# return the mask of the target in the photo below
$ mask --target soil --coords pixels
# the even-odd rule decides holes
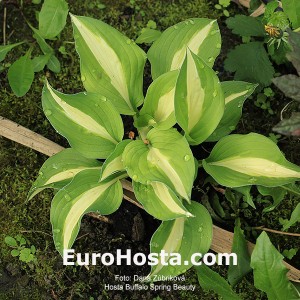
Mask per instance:
[[[88,267],[63,266],[61,258],[55,250],[52,239],[49,214],[52,192],[48,191],[41,193],[25,206],[26,195],[42,164],[46,160],[45,156],[0,137],[0,229],[0,243],[4,244],[0,251],[0,300],[53,299],[166,299],[219,299],[217,295],[202,290],[199,286],[195,272],[192,268],[185,275],[185,284],[191,284],[196,286],[195,292],[183,291],[108,291],[104,289],[104,284],[126,284],[115,280],[115,275],[147,275],[150,270],[147,266],[107,266],[100,265]],[[158,1],[109,1],[101,1],[107,8],[98,10],[99,1],[92,1],[68,1],[71,13],[100,18],[117,28],[131,38],[136,38],[137,34],[151,19],[156,21],[159,29],[163,29],[189,17],[201,17],[218,18],[223,38],[223,48],[215,67],[222,81],[232,79],[232,74],[228,74],[223,67],[223,62],[229,49],[239,42],[238,38],[230,33],[224,23],[224,17],[217,11],[213,9],[214,1],[203,0],[191,1],[178,0]],[[0,114],[29,128],[66,147],[67,142],[52,129],[42,112],[40,97],[45,75],[52,85],[66,93],[75,93],[83,90],[79,70],[79,61],[72,44],[64,42],[72,42],[72,30],[69,21],[59,39],[51,42],[62,64],[62,71],[56,75],[48,70],[37,74],[31,89],[25,97],[18,98],[11,92],[6,76],[7,69],[2,70],[1,86]],[[148,255],[150,238],[161,222],[124,200],[119,210],[108,217],[109,222],[102,222],[87,216],[83,217],[80,232],[74,246],[77,253],[96,252],[110,252],[114,254],[117,249],[125,250],[131,249],[133,253],[141,252]],[[259,233],[251,228],[259,225],[280,230],[279,216],[288,219],[297,201],[288,199],[274,211],[268,214],[262,215],[263,203],[259,203],[256,211],[247,207],[235,210],[221,198],[222,205],[230,217],[224,222],[216,224],[233,231],[235,217],[239,216],[248,239],[254,241]],[[273,115],[255,106],[251,99],[246,102],[242,120],[235,132],[241,133],[258,132],[267,135],[272,132],[272,128],[279,120],[280,111],[289,100],[276,90],[276,96],[272,101]],[[8,15],[7,22],[8,34],[12,33],[9,39],[11,43],[25,39],[33,42],[32,35],[22,16],[36,25],[35,12],[40,9],[40,5],[35,5],[28,1],[23,1],[23,8],[18,1],[4,1],[0,6],[0,11],[7,7]],[[9,254],[11,249],[3,243],[6,235],[14,236],[21,233],[29,243],[37,248],[37,263],[24,263]],[[265,294],[254,288],[252,275],[248,275],[234,289],[244,299],[266,299]],[[300,165],[300,145],[299,140],[283,137],[279,140],[279,145],[290,161]],[[280,250],[300,247],[299,239],[269,234],[273,243]],[[193,197],[200,202],[203,195],[202,190],[208,188],[203,183],[204,173],[200,173],[195,183]],[[28,50],[26,44],[10,53],[5,62],[12,62]],[[150,82],[150,69],[148,64],[146,70],[145,91]],[[126,132],[133,130],[129,118],[125,118]],[[201,149],[204,157],[212,146],[206,144]],[[214,267],[220,274],[225,275],[227,271],[225,267]],[[63,55],[57,51],[63,44],[69,54]],[[299,256],[290,262],[299,267]],[[297,232],[300,226],[294,226],[290,231]],[[162,289],[162,283],[156,283],[157,289]]]

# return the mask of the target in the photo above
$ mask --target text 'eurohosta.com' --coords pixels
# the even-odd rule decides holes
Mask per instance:
[[[131,265],[133,264],[139,266],[146,265],[152,266],[159,265],[168,266],[189,265],[191,264],[197,266],[204,264],[208,266],[216,265],[237,265],[237,253],[220,253],[217,255],[213,253],[204,253],[206,254],[196,253],[192,254],[189,260],[182,260],[180,253],[167,253],[164,249],[157,253],[151,253],[147,255],[143,253],[136,253],[132,255],[130,248],[123,252],[120,248],[116,250],[116,254],[108,253],[75,253],[75,249],[65,249],[63,253],[63,265],[96,265],[101,264],[107,266],[114,265]]]

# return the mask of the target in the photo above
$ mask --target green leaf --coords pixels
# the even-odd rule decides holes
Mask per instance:
[[[123,192],[121,182],[116,178],[115,178],[101,182],[99,182],[100,174],[98,170],[87,170],[79,173],[75,176],[71,183],[58,192],[53,199],[50,212],[50,218],[52,226],[55,245],[57,250],[62,254],[64,249],[70,249],[74,242],[79,231],[81,220],[83,215],[89,212],[98,212],[103,215],[111,214],[117,210],[121,204]]]
[[[17,247],[18,245],[16,239],[10,236],[6,236],[4,240],[7,245],[13,247]]]
[[[123,171],[125,170],[122,159],[122,155],[126,146],[131,142],[133,141],[131,140],[123,140],[117,145],[115,149],[112,153],[105,161],[101,169],[101,176],[100,176],[102,181],[112,174]]]
[[[283,255],[287,258],[291,260],[297,253],[299,249],[300,248],[292,248],[288,250],[287,249],[282,252]]]
[[[28,51],[27,54],[21,57],[13,63],[10,67],[8,71],[8,77],[9,83],[13,91],[16,96],[21,97],[25,95],[29,90],[33,81],[34,77],[34,72],[32,62],[30,58],[30,51]]]
[[[230,284],[234,286],[235,285],[242,280],[243,277],[251,271],[250,262],[250,256],[247,245],[247,242],[241,229],[240,226],[235,226],[234,231],[234,235],[231,253],[236,253],[237,257],[237,265],[230,264],[228,270],[228,280]]]
[[[264,19],[269,23],[269,21],[268,20],[274,15],[275,11],[278,7],[279,5],[278,1],[268,1],[270,2],[266,4],[268,5],[265,5]],[[275,23],[274,26],[276,26]]]
[[[273,127],[273,131],[277,132],[281,134],[295,136],[300,136],[300,113],[298,112],[293,112],[290,118],[281,120],[277,125]]]
[[[50,54],[46,54],[48,55],[41,55],[36,57],[32,59],[32,63],[34,72],[39,72],[43,70],[45,66],[48,62],[50,58]]]
[[[141,33],[135,41],[137,44],[148,43],[152,43],[158,39],[161,35],[162,33],[158,30],[153,29],[149,28],[144,28]]]
[[[246,82],[236,81],[228,81],[220,83],[224,94],[225,100],[225,108],[223,116],[216,129],[206,141],[207,142],[212,142],[217,141],[221,138],[227,135],[234,130],[240,119],[242,115],[242,110],[244,102],[254,91],[257,85],[251,84]]]
[[[219,0],[219,4],[223,6],[224,7],[228,7],[230,4],[230,0]]]
[[[35,254],[36,253],[36,249],[34,245],[33,244],[30,248],[32,254]]]
[[[27,263],[33,260],[33,254],[32,256],[31,251],[29,248],[25,248],[21,250],[20,249],[19,260],[20,260]]]
[[[142,204],[144,208],[149,214],[158,219],[163,221],[170,220],[180,217],[192,217],[192,215],[188,212],[174,192],[163,183],[156,181],[154,181],[149,184],[143,184],[133,181],[133,186],[135,195],[138,201]]]
[[[101,162],[92,159],[88,159],[83,156],[78,152],[72,148],[68,148],[63,150],[47,159],[41,168],[38,177],[32,186],[28,194],[28,200],[32,199],[33,197],[41,191],[46,188],[50,188],[59,189],[63,187],[69,183],[77,173],[87,169],[98,169],[100,175]]]
[[[163,130],[170,128],[176,124],[176,120],[175,116],[174,105],[175,87],[178,75],[178,70],[166,73],[155,79],[149,87],[146,96],[144,104],[137,119],[137,125],[142,125],[137,127],[150,126],[156,127]],[[143,125],[143,118],[147,121]],[[145,115],[149,117],[145,119]]]
[[[263,211],[264,213],[269,212],[273,210],[281,203],[285,196],[287,192],[286,190],[281,187],[271,187],[257,186],[257,188],[260,194],[264,196],[271,196],[273,200],[273,204],[269,205],[269,206],[264,208]]]
[[[253,36],[258,37],[265,37],[266,33],[262,22],[256,18],[250,16],[240,15],[236,15],[233,17],[231,17],[226,20],[227,27],[231,29],[233,33],[239,35],[243,37]]]
[[[222,11],[224,12],[223,13],[225,17],[229,17],[230,15],[229,11],[226,9]]]
[[[288,97],[300,102],[300,77],[290,74],[289,75],[285,75],[275,78],[272,80],[275,85]]]
[[[66,95],[52,89],[47,82],[43,90],[42,103],[44,112],[53,127],[62,135],[67,138],[71,146],[85,157],[92,158],[107,158],[122,139],[124,131],[121,117],[111,103],[104,97],[97,94],[91,94],[81,93],[73,95]]]
[[[135,181],[144,184],[150,184],[151,181],[158,181],[165,184],[186,200],[189,201],[194,178],[195,170],[193,155],[189,146],[185,138],[174,129],[164,130],[160,130],[153,128],[147,135],[148,145],[140,140],[136,140],[127,145],[122,156],[124,165],[130,177]]]
[[[189,212],[195,216],[190,218],[180,218],[170,221],[163,221],[160,226],[151,238],[150,249],[150,253],[159,253],[163,250],[169,255],[165,258],[165,262],[169,265],[163,265],[163,261],[160,257],[157,265],[152,266],[150,274],[147,276],[154,281],[158,280],[153,275],[176,276],[181,274],[193,266],[190,261],[192,255],[195,253],[200,253],[203,255],[209,250],[212,240],[212,221],[208,212],[204,206],[196,202],[192,201],[188,208]],[[177,253],[181,256],[179,264],[173,265],[170,264],[175,262],[170,254]]]
[[[249,81],[254,83],[258,83],[263,86],[267,86],[271,84],[271,81],[275,73],[275,71],[270,61],[267,53],[262,42],[251,42],[250,43],[239,45],[229,52],[226,60],[224,65],[226,70],[231,72],[235,72],[234,80],[238,80]]]
[[[288,60],[292,62],[293,66],[295,67],[297,71],[299,76],[300,76],[300,33],[298,32],[289,31],[289,39],[288,37],[289,42],[292,47],[292,51],[287,54],[287,56]]]
[[[61,69],[61,66],[59,61],[55,55],[53,55],[55,54],[51,55],[49,60],[47,64],[47,66],[51,71],[55,73],[59,73]]]
[[[25,245],[26,245],[26,241],[25,238],[22,237],[19,242],[20,246]]]
[[[47,66],[50,70],[56,73],[60,72],[61,68],[59,60],[57,58],[54,53],[54,49],[50,46],[47,43],[43,37],[42,37],[40,32],[36,29],[30,25],[29,25],[33,31],[34,32],[33,36],[36,40],[40,47],[42,51],[45,55],[50,55],[49,62],[48,60]]]
[[[300,27],[300,2],[297,0],[281,0],[282,6],[284,11],[287,15],[291,22],[294,29],[298,29],[296,28]]]
[[[73,25],[76,48],[81,60],[81,74],[84,87],[89,92],[101,93],[106,97],[105,93],[113,95],[110,99],[121,114],[135,114],[138,106],[142,104],[143,100],[143,71],[146,58],[144,51],[128,38],[112,27],[101,21],[86,17],[82,17],[71,15]]]
[[[210,67],[206,65],[204,61],[189,50],[188,50],[177,80],[175,94],[175,114],[178,123],[184,131],[188,142],[193,145],[198,145],[209,137],[216,128],[221,119],[224,112],[224,97],[219,80],[215,73]]]
[[[253,201],[253,198],[251,194],[251,190],[252,186],[241,186],[243,187],[238,187],[233,189],[237,191],[240,193],[244,196],[243,198],[245,202],[249,204],[249,205],[255,209],[256,209],[256,207]]]
[[[0,62],[4,60],[8,52],[14,48],[15,47],[24,43],[25,42],[21,42],[17,43],[8,45],[4,45],[0,46]]]
[[[199,283],[201,287],[205,290],[212,290],[221,296],[223,300],[241,300],[241,298],[234,292],[233,291],[227,281],[216,272],[212,270],[207,266],[203,264],[200,266],[196,267],[198,278]]]
[[[155,79],[161,75],[169,71],[180,69],[185,57],[188,48],[194,53],[201,57],[209,66],[213,66],[216,57],[219,55],[221,46],[221,38],[217,22],[213,20],[202,18],[193,18],[177,24],[169,28],[163,32],[159,39],[154,42],[148,52],[148,57],[151,64],[151,68],[152,78]]]
[[[268,138],[259,134],[253,133],[245,135],[235,134],[223,138],[216,144],[208,158],[203,161],[203,167],[219,184],[230,187],[237,187],[254,184],[272,187],[287,184],[300,179],[300,167],[287,161],[282,153],[275,143]]]
[[[267,293],[268,298],[269,300],[290,299],[299,299],[299,297],[294,289],[292,285],[288,280],[286,275],[288,270],[284,265],[282,261],[283,257],[276,249],[272,244],[268,236],[265,232],[262,232],[258,238],[254,249],[251,258],[251,266],[254,271],[254,283],[255,287]]]
[[[16,257],[20,255],[20,251],[17,249],[12,249],[14,250],[10,250],[12,251],[10,252],[13,257]]]
[[[57,36],[62,30],[66,24],[66,20],[68,13],[68,5],[66,1],[62,0],[45,0],[42,6],[41,10],[39,14],[39,30],[42,36],[47,39],[51,39]]]
[[[35,28],[29,24],[30,28],[32,29],[34,33],[33,36],[37,42],[40,47],[40,48],[44,54],[52,54],[54,53],[54,49],[49,45],[47,43],[43,37],[42,36],[39,30]]]
[[[285,220],[284,224],[283,225],[283,230],[286,230],[290,228],[290,227],[294,225],[298,222],[300,222],[300,203],[298,203],[296,207],[293,211],[291,215],[290,220]]]

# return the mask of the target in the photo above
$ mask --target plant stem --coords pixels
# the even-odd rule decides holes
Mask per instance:
[[[260,227],[253,227],[253,229],[255,229],[269,232],[278,234],[285,235],[300,237],[300,234],[296,233],[285,232],[272,229],[266,228],[262,226],[258,226]]]

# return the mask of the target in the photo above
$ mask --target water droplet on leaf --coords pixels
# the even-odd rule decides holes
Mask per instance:
[[[138,177],[135,173],[132,177],[133,180],[136,181],[137,181]]]
[[[71,199],[70,195],[66,194],[64,197],[67,201],[71,200]]]
[[[53,229],[53,233],[58,233],[62,230],[59,229]]]
[[[253,184],[254,183],[258,180],[256,178],[252,178],[248,180],[248,182]]]
[[[81,77],[82,82],[83,82],[87,79],[86,78],[83,74]]]
[[[185,161],[189,161],[190,159],[190,155],[185,155],[184,158]]]
[[[52,111],[47,109],[48,110],[44,110],[46,111],[44,112],[46,116],[48,116],[52,115]]]

